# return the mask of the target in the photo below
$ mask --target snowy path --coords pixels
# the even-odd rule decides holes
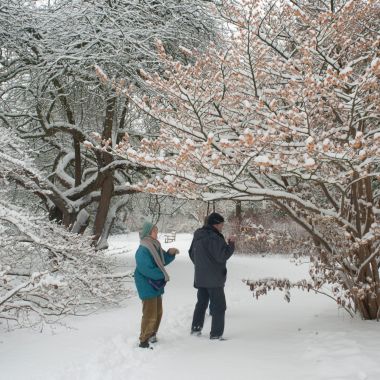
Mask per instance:
[[[66,321],[73,328],[68,330],[60,327],[40,333],[27,331],[16,331],[0,336],[0,380],[46,379],[59,380],[136,380],[140,379],[173,380],[253,379],[258,380],[380,380],[380,323],[351,320],[343,311],[338,311],[335,304],[325,297],[293,291],[291,303],[287,304],[279,292],[255,301],[245,285],[241,282],[241,278],[272,276],[276,275],[296,279],[303,277],[307,267],[296,267],[286,259],[277,257],[249,257],[235,256],[230,260],[226,293],[228,306],[225,335],[229,340],[222,342],[207,339],[211,318],[207,318],[204,336],[199,338],[188,335],[195,298],[195,291],[192,287],[192,265],[186,254],[191,235],[180,235],[175,245],[183,252],[169,268],[171,276],[164,299],[164,316],[159,334],[159,341],[154,350],[144,350],[137,348],[141,310],[141,304],[136,296],[126,301],[126,307],[101,313],[88,317]],[[117,237],[112,241],[115,249],[127,246],[131,249],[125,260],[133,266],[133,252],[137,245],[137,236],[132,234],[132,238]]]

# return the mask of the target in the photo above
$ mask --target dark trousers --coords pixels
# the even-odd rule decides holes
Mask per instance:
[[[216,288],[198,288],[197,297],[197,303],[195,307],[192,324],[192,331],[201,331],[204,324],[205,314],[210,301],[210,310],[212,317],[212,322],[210,336],[213,337],[218,337],[223,335],[224,329],[225,319],[226,301],[223,287]]]

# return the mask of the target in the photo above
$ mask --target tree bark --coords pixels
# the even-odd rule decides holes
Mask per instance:
[[[235,215],[238,223],[240,227],[240,225],[242,221],[242,202],[240,201],[236,201],[235,211]]]
[[[63,107],[66,113],[67,119],[70,124],[75,125],[75,120],[74,113],[67,98],[61,85],[58,79],[53,79],[54,86],[55,86],[60,96],[60,100]],[[81,170],[81,161],[80,140],[75,136],[73,136],[73,145],[75,157],[75,186],[79,186],[81,183],[81,179],[82,175]]]
[[[101,186],[101,194],[94,225],[94,244],[98,246],[98,242],[101,237],[106,221],[114,189],[114,183],[113,172],[108,172]],[[107,141],[112,138],[112,130],[116,101],[116,97],[113,96],[107,99],[106,115],[105,120],[102,138]],[[106,166],[113,161],[113,155],[105,151],[99,154],[99,160],[102,167]]]

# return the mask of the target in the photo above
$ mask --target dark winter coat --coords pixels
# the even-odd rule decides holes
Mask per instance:
[[[209,288],[222,287],[225,285],[227,272],[226,263],[233,253],[234,251],[234,243],[227,244],[222,234],[217,229],[212,226],[207,225],[195,231],[192,243],[189,252],[190,257],[194,265],[195,269],[194,286],[197,288]]]

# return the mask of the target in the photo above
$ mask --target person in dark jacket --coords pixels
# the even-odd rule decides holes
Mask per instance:
[[[235,238],[230,238],[227,243],[222,233],[224,222],[224,218],[219,214],[214,212],[208,216],[205,226],[195,231],[193,239],[189,251],[190,258],[194,264],[195,273],[194,278],[194,287],[198,289],[197,294],[197,302],[195,307],[191,329],[191,334],[200,335],[203,327],[206,311],[210,301],[210,310],[212,317],[212,322],[210,335],[210,339],[223,339],[226,304],[224,289],[227,273],[226,262],[232,256],[235,246]]]
[[[157,340],[156,336],[161,320],[163,311],[162,306],[162,296],[167,281],[169,281],[169,276],[164,267],[172,262],[179,251],[175,248],[169,248],[167,252],[163,250],[159,241],[157,240],[158,236],[158,227],[149,222],[145,222],[140,233],[140,244],[135,255],[136,267],[134,277],[137,290],[143,305],[143,314],[141,324],[140,342],[139,347],[144,348],[149,348],[151,343],[155,343]]]

